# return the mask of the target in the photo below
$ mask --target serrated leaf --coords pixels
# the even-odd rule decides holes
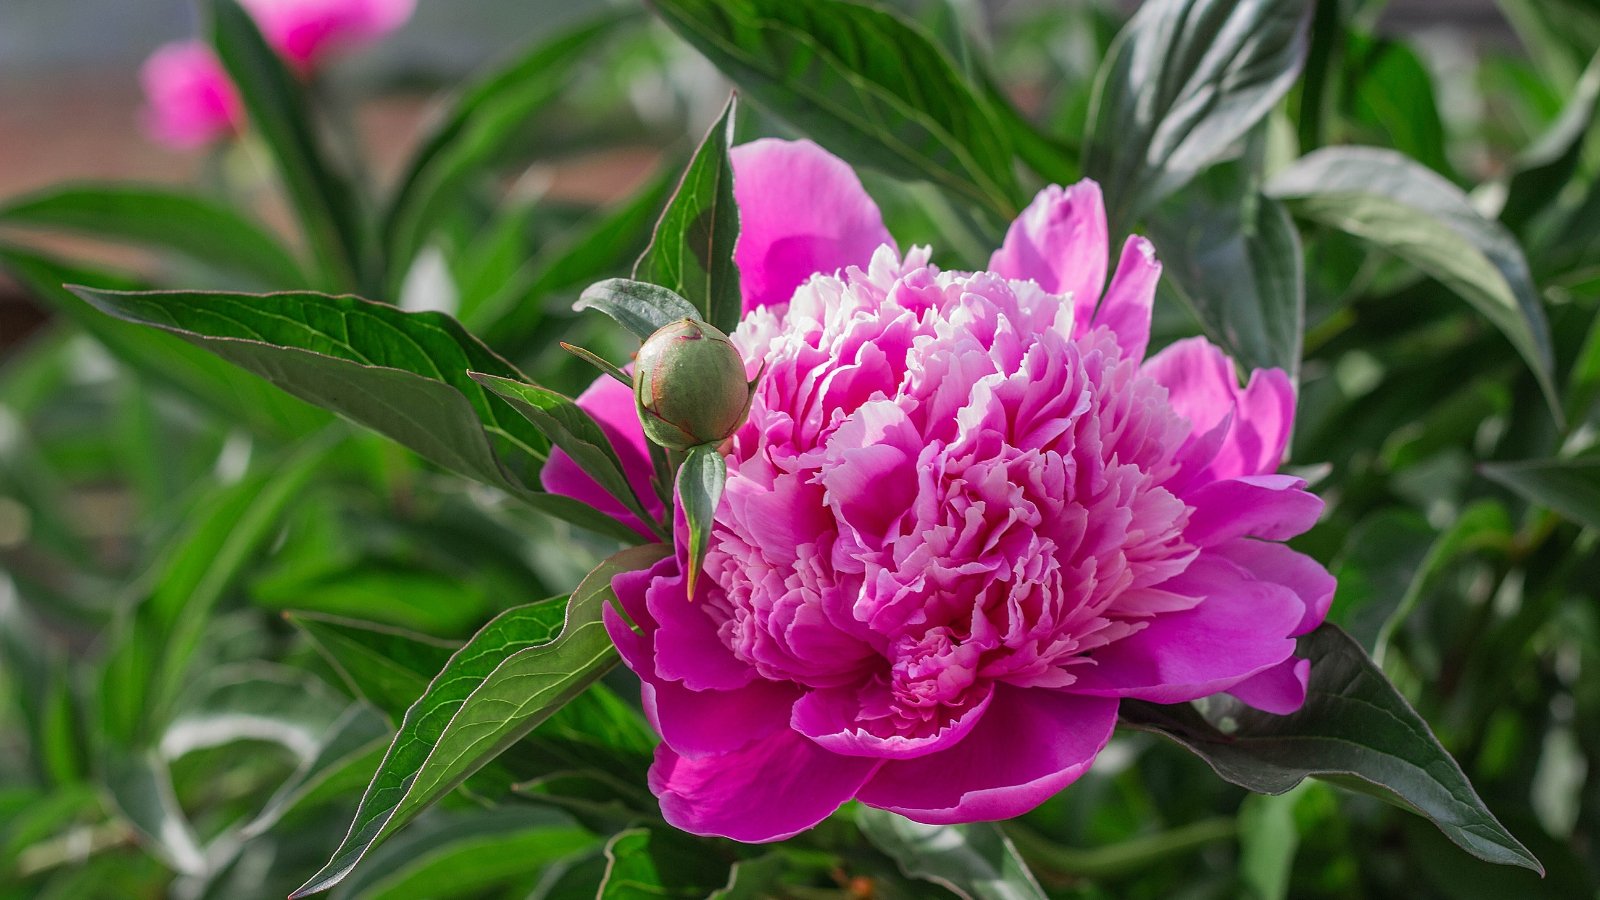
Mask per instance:
[[[550,445],[544,436],[509,405],[473,381],[466,373],[476,371],[520,379],[522,374],[445,315],[431,312],[412,313],[349,296],[332,296],[306,292],[263,295],[186,292],[128,293],[75,288],[79,296],[113,316],[166,330],[270,381],[297,397],[324,407],[394,439],[442,467],[499,488],[548,513],[630,543],[639,541],[630,529],[570,498],[537,491],[536,475]]]
[[[1143,213],[1220,158],[1272,108],[1294,82],[1305,59],[1311,4],[1303,0],[1153,0],[1142,5],[1115,41],[1101,65],[1090,115],[1083,170],[1102,186],[1112,234],[1125,234]]]
[[[646,339],[663,326],[685,318],[699,319],[700,315],[693,305],[670,289],[653,284],[625,279],[609,279],[592,285],[581,294],[575,310],[595,309],[606,314],[642,340]]]
[[[351,830],[328,864],[293,895],[299,897],[325,890],[342,881],[368,852],[584,690],[616,662],[617,656],[601,621],[601,612],[612,596],[611,579],[618,572],[647,567],[666,555],[666,547],[653,545],[621,551],[592,572],[567,603],[559,599],[520,607],[498,616],[456,654],[407,713],[385,759],[359,805]]]
[[[653,517],[646,511],[628,479],[621,461],[608,437],[596,421],[570,398],[533,384],[481,373],[470,373],[472,378],[508,402],[531,422],[553,443],[567,453],[578,466],[641,521],[664,537]]]
[[[183,255],[209,267],[226,271],[268,288],[280,289],[306,287],[305,278],[293,256],[266,230],[229,209],[204,198],[159,186],[121,183],[76,183],[57,186],[9,201],[0,208],[0,226],[67,232],[94,238],[134,244]]]
[[[928,181],[1006,217],[1017,212],[1017,190],[1006,133],[947,56],[920,29],[889,11],[839,0],[652,0],[651,4],[664,21],[758,102],[790,121],[841,157],[894,175]]]
[[[1483,475],[1516,493],[1533,504],[1551,509],[1565,518],[1589,528],[1600,528],[1600,457],[1484,463],[1478,469]]]
[[[313,127],[315,120],[301,83],[263,37],[252,17],[234,0],[209,0],[210,38],[247,111],[251,129],[260,134],[270,150],[278,174],[329,287],[361,290],[371,286],[374,275],[369,225],[354,187],[348,178],[330,165]]]
[[[1266,193],[1284,201],[1297,216],[1325,224],[1393,253],[1444,284],[1476,308],[1507,337],[1531,368],[1557,420],[1563,416],[1553,383],[1553,358],[1548,322],[1522,249],[1504,227],[1480,215],[1460,189],[1435,173],[1393,151],[1368,147],[1332,147],[1313,152],[1271,178]]]
[[[1233,727],[1225,732],[1191,705],[1161,705],[1137,701],[1123,701],[1121,719],[1133,727],[1165,736],[1197,754],[1225,780],[1260,793],[1279,794],[1313,776],[1365,791],[1428,818],[1455,843],[1482,860],[1543,871],[1539,862],[1487,809],[1460,768],[1408,702],[1394,688],[1353,639],[1333,625],[1325,625],[1301,639],[1299,655],[1312,661],[1306,704],[1297,713],[1279,716],[1237,705],[1226,713]]]
[[[695,597],[695,587],[708,549],[716,511],[722,496],[727,476],[726,462],[718,448],[713,445],[700,445],[689,451],[678,471],[676,487],[679,503],[684,513],[688,529],[688,596]]]
[[[509,147],[524,133],[531,118],[571,83],[574,69],[595,56],[597,46],[611,34],[621,17],[613,13],[565,32],[523,53],[509,64],[468,87],[424,138],[399,181],[385,217],[384,229],[391,290],[395,288],[434,225],[471,182],[504,156]]]
[[[897,863],[905,875],[939,884],[967,900],[1044,900],[1046,895],[1006,835],[993,823],[985,822],[957,825],[930,825],[914,822],[894,813],[863,806],[857,814],[857,824],[868,839]]]
[[[733,192],[733,170],[728,151],[733,137],[736,98],[732,98],[702,141],[656,227],[651,242],[634,267],[633,279],[666,287],[680,295],[698,310],[700,319],[727,333],[736,327],[743,313],[738,271],[732,259],[741,224]]]

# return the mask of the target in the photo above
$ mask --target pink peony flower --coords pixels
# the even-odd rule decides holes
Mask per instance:
[[[330,52],[374,41],[401,27],[414,13],[415,0],[240,0],[256,21],[266,39],[293,65],[302,71],[310,70]]]
[[[685,596],[685,546],[649,570],[617,576],[613,584],[629,620],[608,609],[607,626],[626,663],[642,678],[645,710],[662,737],[649,780],[669,823],[687,831],[751,841],[777,840],[811,827],[850,798],[930,824],[1000,819],[1028,811],[1085,772],[1112,735],[1120,697],[1175,704],[1224,691],[1268,712],[1289,712],[1302,705],[1310,663],[1294,658],[1295,638],[1323,621],[1335,583],[1319,564],[1279,543],[1310,528],[1323,506],[1299,478],[1276,474],[1294,416],[1294,391],[1283,371],[1256,371],[1241,389],[1232,360],[1202,338],[1181,341],[1145,359],[1159,265],[1144,238],[1129,238],[1108,286],[1107,227],[1097,184],[1045,189],[1011,227],[987,272],[940,272],[924,247],[900,254],[850,168],[811,143],[762,140],[733,151],[742,230],[737,252],[748,313],[733,336],[751,370],[767,365],[748,420],[726,446],[729,477],[696,597]],[[627,387],[602,378],[581,399],[615,438],[644,496],[650,468]],[[566,459],[546,468],[546,486],[625,515]]]
[[[141,68],[141,80],[146,97],[143,119],[147,131],[157,141],[179,149],[193,149],[237,133],[245,119],[242,104],[221,63],[208,45],[197,41],[169,43],[158,49]]]

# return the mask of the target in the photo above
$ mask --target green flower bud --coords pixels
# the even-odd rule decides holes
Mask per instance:
[[[637,354],[633,377],[637,411],[648,439],[661,446],[680,451],[699,445],[719,443],[734,433],[745,420],[753,395],[752,384],[746,378],[743,361],[726,334],[706,323],[687,318],[665,325],[646,340]]]

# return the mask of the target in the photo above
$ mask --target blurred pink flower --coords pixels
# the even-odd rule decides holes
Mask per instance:
[[[350,48],[377,40],[402,26],[414,12],[415,0],[240,0],[256,21],[266,39],[293,65],[303,71],[310,70],[330,52]]]
[[[155,140],[180,149],[192,149],[235,134],[244,122],[244,111],[238,95],[221,64],[210,47],[199,40],[169,43],[156,51],[141,68],[141,81],[147,98],[143,115],[146,129]]]
[[[685,547],[647,571],[618,575],[613,586],[636,630],[610,609],[606,621],[625,662],[642,678],[645,709],[662,738],[649,781],[670,824],[691,832],[767,842],[808,829],[850,798],[931,824],[998,819],[1025,813],[1085,772],[1113,733],[1120,697],[1174,704],[1225,691],[1262,710],[1285,713],[1302,705],[1310,663],[1294,658],[1295,638],[1323,621],[1335,584],[1320,564],[1279,543],[1310,528],[1323,506],[1299,478],[1276,474],[1294,415],[1294,389],[1281,370],[1256,371],[1241,389],[1232,360],[1202,338],[1183,340],[1145,359],[1159,265],[1147,240],[1130,237],[1108,285],[1107,223],[1096,183],[1046,188],[1012,226],[985,273],[940,272],[924,247],[900,254],[850,167],[808,142],[759,141],[734,150],[735,192],[743,221],[736,253],[748,312],[733,337],[751,370],[767,364],[748,420],[726,446],[729,477],[696,598],[685,596]],[[649,462],[627,388],[603,377],[580,400],[610,431],[641,494],[648,497]],[[560,455],[546,469],[546,486],[626,514]]]

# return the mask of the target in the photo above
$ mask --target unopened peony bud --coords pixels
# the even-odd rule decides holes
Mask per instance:
[[[726,334],[706,323],[687,318],[665,325],[646,340],[637,355],[633,378],[637,410],[647,436],[658,445],[680,451],[704,444],[721,443],[743,423],[750,406],[752,387],[746,377],[743,361]]]

